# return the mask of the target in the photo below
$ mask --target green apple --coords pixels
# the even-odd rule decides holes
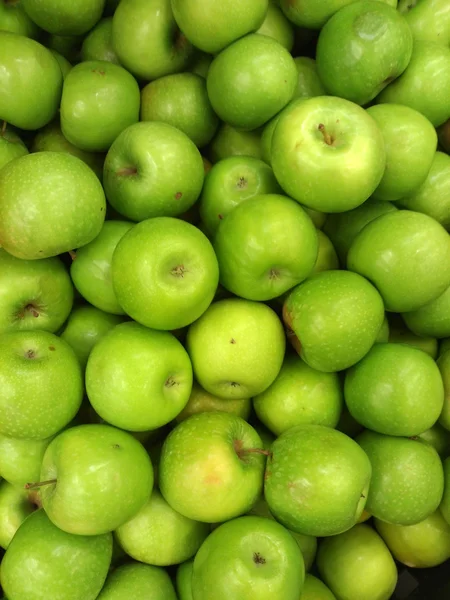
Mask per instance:
[[[450,456],[443,461],[444,477],[444,490],[440,506],[440,510],[446,522],[450,525]]]
[[[344,391],[346,404],[352,415],[360,424],[373,431],[392,436],[416,436],[433,426],[440,416],[444,401],[444,387],[439,370],[434,360],[426,353],[404,344],[378,343],[373,346],[366,356],[346,373]]]
[[[445,394],[444,405],[439,420],[439,424],[443,426],[448,431],[450,431],[450,349],[442,353],[438,358],[437,362],[443,381]]]
[[[112,537],[110,533],[99,536],[79,536],[64,532],[51,523],[43,509],[34,512],[23,522],[13,539],[3,559],[1,569],[1,580],[2,586],[9,600],[22,600],[26,598],[40,600],[50,599],[67,600],[96,600],[108,573],[112,554]]]
[[[0,74],[0,119],[22,129],[33,130],[42,127],[52,120],[57,112],[61,96],[63,81],[62,73],[58,63],[50,51],[39,43],[22,35],[8,32],[0,31],[0,63],[2,67]]]
[[[96,174],[100,180],[102,180],[104,156],[103,154],[89,152],[82,150],[68,141],[63,135],[59,122],[53,122],[38,131],[32,143],[31,150],[33,152],[49,151],[54,152],[62,152],[71,154],[77,157],[87,164]]]
[[[198,319],[207,309],[214,297],[218,285],[219,271],[217,260],[212,245],[204,234],[194,226],[179,219],[168,217],[157,217],[138,223],[122,237],[114,251],[112,262],[112,275],[113,287],[119,304],[131,318],[148,327],[165,330],[174,330],[188,325]]]
[[[328,214],[324,225],[323,230],[330,239],[337,253],[342,265],[346,264],[348,251],[356,236],[369,222],[386,213],[396,211],[397,207],[389,202],[377,200],[371,198],[356,208],[342,213]]]
[[[50,51],[54,57],[57,61],[61,70],[63,78],[64,81],[65,79],[72,68],[73,66],[64,56],[55,50],[54,49],[50,49]]]
[[[0,133],[0,169],[12,160],[27,154],[29,152],[27,147],[20,138],[17,133],[4,125]]]
[[[354,438],[364,430],[363,426],[358,423],[352,416],[348,410],[345,403],[341,413],[340,419],[336,427],[337,430],[352,438]]]
[[[131,74],[122,67],[107,61],[98,60],[82,62],[71,69],[64,82],[60,109],[62,133],[68,141],[84,151],[97,152],[107,151],[111,145],[120,133],[139,120],[140,98],[140,90],[137,82]]]
[[[279,436],[272,445],[266,468],[264,486],[264,494],[270,510],[276,519],[286,527],[296,532],[320,537],[334,535],[350,529],[358,520],[365,506],[371,475],[371,466],[368,458],[355,441],[344,434],[331,428],[319,425],[300,425],[289,429]]]
[[[293,58],[281,44],[272,38],[259,34],[250,34],[232,44],[215,57],[209,69],[207,77],[207,90],[213,108],[222,121],[240,129],[251,130],[258,128],[278,113],[293,98],[298,78],[297,71]]]
[[[372,475],[366,508],[373,516],[389,523],[403,525],[412,525],[425,519],[437,509],[441,501],[444,483],[443,469],[440,457],[432,446],[416,437],[408,438],[389,436],[367,430],[355,438],[369,458],[372,466]]]
[[[188,402],[185,407],[175,418],[176,422],[180,422],[197,413],[218,411],[229,412],[238,416],[245,420],[248,420],[252,407],[250,399],[226,400],[213,395],[202,388],[194,381]],[[1,466],[0,468],[0,476],[1,474]]]
[[[257,158],[250,156],[231,156],[218,161],[211,169],[206,176],[200,200],[200,214],[203,224],[210,235],[214,236],[221,222],[234,208],[247,199],[263,194],[272,194],[281,193],[281,189],[269,165]]]
[[[86,36],[83,41],[81,49],[81,57],[83,61],[108,61],[119,65],[119,60],[113,48],[112,41],[112,17],[105,17],[99,21],[96,25]]]
[[[34,259],[51,257],[85,245],[98,235],[104,222],[106,204],[103,189],[98,179],[90,168],[79,159],[69,154],[54,152],[40,152],[23,156],[7,164],[0,172],[0,245],[13,256],[24,259]]]
[[[213,111],[207,92],[205,79],[199,75],[192,73],[178,73],[162,77],[146,85],[141,91],[141,121],[158,121],[167,123],[181,130],[194,142],[197,147],[201,148],[210,142],[216,132],[219,122],[217,115]]]
[[[317,45],[316,58],[319,77],[328,93],[354,102],[364,106],[373,99],[393,80],[402,74],[410,62],[413,45],[413,37],[406,20],[395,8],[382,2],[364,0],[348,4],[339,10],[329,19],[320,32]]]
[[[0,248],[0,332],[20,330],[31,330],[40,329],[55,332],[61,327],[67,318],[72,308],[73,298],[73,286],[67,271],[59,258],[55,257],[32,261],[18,259]]]
[[[81,404],[83,392],[83,384],[80,366],[74,353],[68,344],[53,334],[42,330],[33,331],[16,331],[2,334],[0,341],[0,387],[2,391],[0,398],[0,433],[7,436],[38,440],[46,438],[56,433],[68,424],[76,414]]]
[[[0,30],[7,31],[35,39],[39,37],[40,31],[38,27],[30,18],[24,10],[23,3],[18,0],[0,0]]]
[[[276,313],[265,304],[235,298],[214,302],[204,314],[194,323],[189,328],[187,336],[187,347],[193,366],[196,379],[203,388],[213,394],[225,399],[240,399],[249,398],[264,391],[273,383],[281,368],[285,351],[285,337],[282,325]]]
[[[199,550],[194,560],[192,579],[193,599],[198,600],[227,600],[231,598],[245,598],[245,600],[271,600],[276,597],[285,600],[299,600],[302,591],[305,575],[303,559],[297,544],[288,531],[279,524],[272,520],[254,516],[245,516],[225,523],[211,533]]]
[[[359,524],[349,531],[327,539],[323,541],[319,548],[317,562],[319,573],[336,597],[340,599],[354,598],[372,600],[389,600],[396,586],[398,577],[397,568],[393,558],[382,538],[370,527],[364,524]]]
[[[214,57],[210,54],[205,53],[200,51],[197,51],[192,62],[190,64],[189,68],[189,72],[196,74],[206,79],[209,68],[212,61]]]
[[[388,339],[384,340],[387,342],[399,344],[405,344],[421,350],[426,353],[434,359],[436,359],[438,354],[438,341],[436,338],[428,336],[418,336],[411,332],[404,324],[401,318],[397,321],[392,318],[398,316],[394,313],[389,313],[391,318],[389,325]]]
[[[60,335],[73,349],[83,369],[86,367],[88,358],[92,349],[110,330],[123,321],[122,317],[104,312],[92,306],[80,306],[73,309]]]
[[[253,398],[253,405],[257,416],[277,437],[295,425],[314,424],[335,427],[339,420],[343,404],[343,394],[339,377],[336,373],[323,373],[312,368],[296,355],[288,355],[285,360],[278,376],[268,389]]]
[[[236,40],[258,29],[264,22],[268,9],[268,0],[249,0],[243,3],[239,0],[226,0],[219,4],[213,0],[206,0],[200,3],[195,0],[172,0],[171,5],[175,19],[179,27],[194,46],[207,53],[216,54]]]
[[[48,34],[45,37],[45,45],[51,50],[55,50],[70,62],[75,63],[79,62],[81,45],[83,40],[83,36]]]
[[[311,219],[299,204],[286,196],[276,194],[256,195],[236,206],[218,228],[214,242],[214,248],[219,264],[221,284],[233,294],[249,300],[265,301],[278,297],[307,278],[312,271],[318,255],[318,240],[317,231]],[[270,245],[263,244],[265,240],[270,240]]]
[[[317,231],[319,245],[317,258],[313,269],[312,274],[318,273],[331,270],[338,270],[340,267],[339,260],[335,249],[329,237],[319,229]]]
[[[278,4],[278,0],[269,0],[267,12],[263,23],[256,32],[257,33],[271,37],[276,40],[290,52],[292,51],[294,43],[294,29],[292,24],[283,13]]]
[[[336,598],[329,588],[319,579],[311,574],[307,573],[305,579],[303,590],[301,596],[301,600],[336,600]]]
[[[178,600],[193,600],[192,591],[192,578],[194,558],[179,565],[176,572],[176,589],[178,596]]]
[[[276,177],[286,194],[309,207],[322,212],[344,212],[357,207],[369,198],[380,182],[384,172],[386,159],[383,136],[374,119],[361,107],[342,98],[322,96],[298,100],[296,106],[281,116],[273,134],[271,150],[271,163]]]
[[[450,455],[450,432],[446,429],[438,422],[427,430],[419,435],[418,437],[431,445],[438,452],[439,456],[443,459]]]
[[[153,330],[133,322],[119,324],[94,346],[88,359],[86,374],[86,388],[89,399],[94,409],[106,422],[129,431],[144,431],[158,428],[174,419],[188,402],[192,386],[192,367],[186,351],[181,344],[171,333]]]
[[[39,0],[22,0],[22,4],[29,17],[41,28],[53,34],[62,35],[82,35],[86,33],[97,23],[101,16],[104,8],[105,0],[77,0],[74,2],[68,2],[65,0],[46,0],[45,5]]]
[[[437,136],[436,131],[429,121],[420,113],[406,106],[394,104],[382,104],[369,107],[367,111],[376,121],[384,137],[386,152],[386,170],[377,188],[373,194],[373,199],[394,201],[415,193],[425,181],[429,172],[436,152],[437,142]]]
[[[241,131],[223,122],[219,127],[216,134],[210,144],[208,155],[213,164],[221,160],[233,156],[241,156],[252,157],[262,159],[261,140],[261,133],[259,130],[251,131]]]
[[[449,117],[450,113],[448,101],[450,94],[450,49],[439,43],[423,41],[415,41],[412,56],[409,64],[403,75],[385,88],[377,98],[377,103],[390,103],[403,104],[420,112],[436,127],[443,124]]]
[[[398,7],[399,11],[404,14],[406,20],[413,34],[414,40],[438,42],[446,46],[450,46],[450,7],[447,0],[400,0]]]
[[[27,516],[36,510],[36,505],[32,500],[32,492],[28,492],[22,488],[13,485],[3,480],[0,484],[0,546],[5,549],[8,547],[16,532]]]
[[[271,154],[273,134],[280,118],[289,111],[297,106],[297,105],[301,99],[306,99],[310,96],[302,97],[296,97],[294,94],[294,98],[278,113],[264,125],[260,139],[260,145],[262,154],[262,158],[267,164],[271,165]]]
[[[393,341],[394,344],[397,340],[393,339],[393,340],[390,339],[391,335],[391,327],[389,322],[386,316],[385,316],[384,320],[377,337],[376,342],[377,343],[386,343],[389,341]]]
[[[183,71],[188,65],[194,53],[194,48],[183,32],[179,29],[173,15],[170,0],[122,0],[113,15],[112,32],[112,38],[113,48],[121,64],[129,71],[138,78],[149,81],[173,73]]]
[[[127,555],[140,562],[158,566],[165,566],[176,565],[193,557],[210,532],[210,525],[185,517],[172,508],[155,488],[146,503],[140,511],[128,521],[116,529],[114,533],[116,539]]]
[[[136,562],[132,562],[120,566],[109,575],[101,592],[96,600],[127,600],[131,597],[135,600],[178,600],[171,580],[167,572],[163,569],[159,567],[141,564]]]
[[[382,298],[373,285],[363,277],[347,271],[332,270],[315,274],[291,291],[285,301],[283,308],[283,319],[288,331],[288,336],[297,352],[309,366],[320,371],[331,372],[343,370],[355,364],[365,356],[375,342],[384,318],[384,308]]]
[[[406,312],[416,310],[440,296],[450,286],[450,237],[446,230],[432,218],[421,213],[405,210],[398,210],[383,215],[366,225],[355,238],[350,248],[347,259],[347,268],[368,278],[376,286],[382,297],[387,311]]]
[[[159,466],[159,488],[167,503],[176,511],[190,519],[207,523],[217,523],[232,519],[247,512],[256,501],[262,492],[266,450],[262,449],[262,441],[258,434],[246,421],[235,415],[224,412],[205,412],[194,415],[177,425],[168,435],[163,445]]]
[[[445,521],[439,509],[425,519],[417,524],[406,526],[390,524],[377,519],[373,519],[377,530],[382,537],[396,560],[411,568],[428,568],[438,566],[450,558],[450,525]]]
[[[450,229],[450,196],[448,192],[450,188],[450,156],[443,152],[438,151],[435,154],[429,171],[427,177],[421,186],[413,192],[405,197],[401,198],[398,203],[404,208],[426,214],[432,217],[442,225],[448,232]]]
[[[326,95],[326,91],[319,77],[317,70],[317,65],[315,60],[309,57],[298,57],[294,59],[297,69],[298,75],[298,79],[296,91],[293,97],[306,97],[304,98]]]
[[[42,460],[46,449],[54,436],[42,440],[24,439],[13,438],[5,435],[0,435],[0,476],[15,486],[23,486],[27,483],[36,481],[39,479]]]
[[[414,311],[407,312],[402,315],[407,327],[418,336],[433,336],[438,338],[442,338],[450,336],[450,286],[442,294],[433,300]]]
[[[105,222],[98,236],[77,251],[70,268],[72,280],[79,293],[92,305],[105,312],[120,315],[125,314],[118,302],[113,288],[111,272],[111,264],[114,251],[121,238],[133,227],[133,223],[119,220],[111,220]]]
[[[200,194],[204,178],[204,166],[200,152],[186,134],[170,124],[158,122],[140,122],[129,127],[117,137],[107,154],[104,167],[104,188],[109,202],[119,213],[132,220],[139,221],[158,216],[178,216],[194,205]]]

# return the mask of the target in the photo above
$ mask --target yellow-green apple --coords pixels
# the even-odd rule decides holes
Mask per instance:
[[[450,349],[448,349],[439,356],[437,363],[443,380],[445,397],[442,411],[439,420],[439,424],[443,426],[448,431],[450,431]]]
[[[194,560],[192,579],[192,591],[194,600],[209,600],[212,596],[216,600],[227,600],[232,597],[250,600],[267,600],[275,598],[286,600],[298,600],[302,592],[305,574],[303,559],[299,548],[292,536],[284,527],[272,520],[254,516],[245,516],[223,524],[211,533],[202,545]]]
[[[363,108],[345,99],[331,96],[319,96],[306,99],[300,99],[281,116],[273,133],[271,149],[271,164],[277,179],[285,193],[304,205],[322,212],[343,212],[355,208],[367,200],[377,187],[384,173],[386,158],[383,136],[376,122]]]
[[[187,326],[195,321],[207,310],[213,299],[218,285],[219,271],[217,260],[212,246],[207,237],[196,227],[182,220],[170,217],[156,217],[138,223],[121,238],[114,251],[112,261],[112,278],[114,291],[120,306],[133,319],[150,328],[166,330],[174,330]]]
[[[390,436],[366,430],[355,439],[369,458],[372,468],[372,477],[366,505],[367,511],[375,517],[389,523],[404,525],[412,525],[423,520],[434,512],[439,506],[443,495],[444,477],[441,459],[432,446],[416,437],[407,438]]]
[[[192,591],[192,579],[193,567],[194,559],[191,559],[179,565],[176,572],[176,589],[178,596],[178,600],[193,600]]]
[[[19,0],[0,0],[0,30],[7,31],[35,39],[39,37],[41,32],[37,25],[31,19],[25,11],[22,2]]]
[[[26,491],[23,487],[15,486],[3,480],[0,484],[0,546],[6,550],[18,529],[27,516],[36,510],[39,500],[35,492]]]
[[[134,221],[139,221],[158,216],[177,216],[188,210],[196,201],[201,193],[204,177],[204,167],[201,154],[195,145],[184,132],[169,124],[160,122],[140,122],[129,127],[117,137],[107,154],[104,166],[104,187],[108,201],[119,213]]]
[[[387,311],[396,312],[406,312],[416,310],[440,296],[450,286],[450,238],[448,232],[441,225],[428,215],[408,210],[398,210],[383,215],[366,225],[355,238],[348,253],[347,268],[367,278],[376,286],[382,297]]]
[[[278,0],[269,0],[267,12],[264,20],[262,24],[256,32],[256,33],[265,35],[271,37],[276,40],[290,52],[292,51],[295,37],[293,25],[286,17],[281,10],[278,4]]]
[[[335,249],[329,237],[322,231],[318,228],[317,232],[319,245],[317,258],[313,269],[312,274],[330,270],[338,270],[340,266],[339,260]]]
[[[45,450],[54,436],[42,440],[24,439],[14,438],[0,434],[0,476],[15,486],[23,487],[26,483],[31,482],[38,481],[40,474],[40,469]]]
[[[195,414],[203,412],[211,412],[220,411],[232,413],[246,420],[249,418],[252,406],[250,398],[233,400],[220,398],[204,390],[198,383],[194,382],[188,402],[184,408],[175,418],[176,422],[180,422]],[[0,476],[1,474],[1,467],[0,468]]]
[[[304,98],[326,95],[326,91],[319,77],[315,60],[309,57],[296,57],[294,60],[297,68],[298,76],[297,86],[294,98],[306,97]]]
[[[105,17],[99,21],[96,25],[86,36],[83,41],[81,48],[81,57],[83,61],[108,61],[116,64],[120,64],[117,56],[113,48],[112,41],[112,17]]]
[[[433,446],[443,460],[450,455],[450,432],[446,429],[438,422],[427,430],[420,434],[418,437]]]
[[[136,562],[132,562],[121,565],[110,573],[100,594],[96,600],[126,600],[131,597],[135,600],[177,600],[177,598],[173,584],[168,573],[163,569],[159,567],[141,564]]]
[[[387,342],[399,344],[405,344],[421,350],[426,353],[434,359],[436,359],[438,354],[438,341],[435,337],[427,336],[419,336],[411,332],[406,326],[403,319],[395,313],[389,313],[389,329]]]
[[[283,307],[283,319],[288,331],[288,337],[297,352],[310,367],[325,372],[341,371],[355,364],[365,356],[375,342],[384,319],[384,308],[382,298],[373,285],[366,279],[348,271],[332,270],[312,275],[288,294]]]
[[[326,585],[319,579],[313,575],[306,573],[305,580],[303,590],[301,596],[301,600],[336,600],[336,597]]]
[[[76,2],[68,2],[64,0],[47,0],[43,6],[41,0],[22,0],[22,4],[29,17],[41,28],[53,34],[68,36],[71,35],[82,35],[88,32],[97,22],[101,17],[105,4],[105,0],[76,0]]]
[[[71,69],[72,69],[73,65],[61,54],[55,50],[54,49],[50,49],[50,51],[57,61],[60,67],[62,73],[63,79],[64,80]]]
[[[213,163],[231,156],[247,156],[262,159],[261,140],[261,133],[259,130],[251,131],[242,131],[233,127],[226,123],[222,123],[219,127],[216,134],[211,142],[208,152],[208,156]]]
[[[414,40],[429,41],[437,42],[447,46],[450,46],[450,6],[446,0],[399,0],[398,9],[404,16],[413,34]]]
[[[94,346],[88,359],[86,371],[86,390],[90,401],[97,414],[110,424],[129,431],[144,431],[158,428],[174,419],[188,402],[192,386],[192,367],[186,351],[181,344],[171,333],[153,330],[133,322],[126,322],[116,326]]]
[[[12,160],[22,156],[28,154],[28,149],[17,133],[9,127],[4,127],[0,132],[0,169]]]
[[[450,286],[438,297],[414,311],[407,312],[402,315],[404,321],[410,330],[419,336],[431,336],[439,338],[444,338],[450,336]]]

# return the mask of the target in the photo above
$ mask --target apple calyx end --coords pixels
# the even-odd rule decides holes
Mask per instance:
[[[116,175],[121,176],[132,176],[137,174],[137,168],[135,167],[129,166],[131,167],[124,167],[120,169],[116,172]]]
[[[266,559],[258,552],[254,552],[253,555],[253,560],[256,565],[262,565],[266,564]]]

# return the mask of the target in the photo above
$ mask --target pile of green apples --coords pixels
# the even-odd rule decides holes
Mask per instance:
[[[0,0],[0,548],[0,597],[9,600],[387,600],[395,596],[400,568],[433,568],[450,560],[450,0],[175,0]]]

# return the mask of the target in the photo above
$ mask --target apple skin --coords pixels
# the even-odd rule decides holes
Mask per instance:
[[[450,457],[448,457],[443,461],[444,477],[444,490],[441,503],[439,508],[446,522],[450,525]]]
[[[208,308],[216,293],[219,277],[218,263],[212,245],[204,234],[194,226],[184,221],[169,217],[158,217],[144,221],[136,225],[123,236],[114,251],[112,262],[112,275],[113,287],[119,304],[130,317],[147,327],[164,330],[175,330],[186,326],[197,320]],[[153,252],[156,246],[159,253]]]
[[[38,440],[47,438],[56,433],[69,423],[76,414],[81,404],[83,392],[83,384],[81,370],[74,352],[67,343],[51,333],[40,330],[34,331],[19,331],[4,333],[0,339],[0,386],[3,391],[0,402],[0,433],[8,436]]]
[[[104,166],[104,187],[109,203],[121,214],[135,222],[158,216],[177,216],[191,208],[200,195],[204,178],[204,166],[200,152],[186,134],[169,124],[157,122],[140,122],[129,127],[116,138],[107,154]]]
[[[207,93],[205,79],[199,75],[192,73],[178,73],[162,77],[146,85],[141,91],[141,106],[140,117],[141,121],[158,121],[167,123],[181,130],[191,139],[198,148],[202,148],[211,141],[219,125],[219,119],[213,110]]]
[[[94,346],[88,359],[86,371],[86,391],[93,408],[105,421],[128,431],[143,431],[156,429],[170,422],[187,404],[192,387],[192,367],[188,356],[182,345],[171,333],[148,329],[134,322],[127,322],[118,325]]]
[[[72,309],[73,299],[73,286],[69,276],[62,262],[56,257],[30,261],[19,259],[0,249],[0,332],[42,329],[54,333],[63,325]]]
[[[232,156],[218,161],[211,169],[206,176],[199,202],[201,219],[211,237],[215,235],[220,224],[234,208],[242,202],[257,195],[283,193],[269,165],[260,159],[249,156]]]
[[[424,352],[405,344],[375,344],[361,361],[346,372],[344,390],[346,403],[352,415],[360,424],[373,431],[388,435],[408,437],[418,435],[433,426],[440,416],[444,402],[444,387],[439,370],[434,360]]]
[[[296,105],[281,116],[273,134],[271,150],[271,163],[276,177],[286,194],[308,207],[326,213],[347,211],[357,207],[369,198],[380,182],[384,172],[386,159],[383,136],[376,123],[366,111],[357,105],[342,98],[326,96],[298,100]],[[331,143],[325,140],[326,135],[331,136]]]
[[[257,452],[246,452],[249,450],[262,449],[262,442],[257,432],[245,421],[235,415],[223,412],[207,412],[194,415],[176,426],[169,434],[163,444],[159,466],[159,488],[164,498],[173,509],[188,518],[206,523],[217,523],[232,519],[247,512],[262,493],[265,456]]]
[[[110,330],[123,321],[122,317],[106,313],[92,306],[80,306],[73,309],[60,335],[61,339],[65,340],[73,349],[79,361],[82,368],[85,369],[89,355],[93,348]]]
[[[103,189],[98,179],[90,168],[79,159],[69,154],[54,152],[39,152],[21,157],[7,164],[0,172],[0,243],[5,250],[17,258],[34,259],[51,257],[84,245],[98,235],[104,223],[106,204]]]
[[[259,130],[253,131],[242,131],[232,127],[226,123],[222,123],[219,127],[216,134],[211,142],[208,151],[208,156],[213,164],[223,159],[233,156],[247,156],[262,159],[261,140],[261,133]]]
[[[268,9],[268,0],[253,0],[243,3],[238,0],[227,0],[218,4],[212,0],[207,0],[200,4],[194,0],[172,0],[171,4],[174,16],[179,27],[194,46],[205,52],[212,54],[217,54],[236,40],[258,29],[264,22]]]
[[[69,142],[64,136],[59,123],[54,121],[38,131],[32,143],[31,150],[33,152],[49,151],[54,152],[63,152],[71,154],[77,157],[87,164],[95,173],[101,181],[103,173],[104,154],[87,152],[78,148]]]
[[[157,566],[165,566],[176,565],[193,557],[210,532],[210,524],[195,521],[183,516],[172,508],[164,499],[159,491],[155,489],[142,509],[128,521],[116,529],[114,533],[116,539],[127,555],[140,562]]]
[[[389,524],[377,519],[373,519],[378,532],[384,540],[396,560],[411,568],[431,568],[443,563],[450,558],[450,525],[445,521],[439,509],[424,520],[414,525],[406,526]]]
[[[118,302],[113,287],[111,269],[112,258],[115,249],[121,238],[133,227],[133,223],[120,220],[111,220],[105,222],[99,234],[90,242],[77,251],[75,260],[71,263],[70,272],[73,283],[78,291],[90,304],[103,311],[116,315],[124,315],[124,311]]]
[[[192,580],[193,566],[194,558],[179,565],[176,572],[176,589],[178,596],[179,600],[193,600],[192,589]]]
[[[84,151],[97,152],[107,151],[113,142],[121,132],[139,120],[140,98],[140,90],[137,82],[131,74],[122,67],[107,61],[92,61],[82,62],[71,69],[64,82],[60,107],[61,125],[62,132],[68,141]]]
[[[17,133],[9,128],[8,128],[0,133],[0,169],[12,160],[22,156],[28,154],[28,149]]]
[[[399,0],[398,9],[404,16],[413,34],[414,40],[438,42],[446,46],[450,46],[450,6],[446,0],[413,0],[412,2],[408,0]]]
[[[16,487],[5,481],[0,482],[0,517],[1,521],[0,536],[0,546],[6,550],[17,530],[28,515],[32,513],[36,509],[36,505],[32,503],[30,496],[31,494],[20,487]]]
[[[2,68],[0,75],[0,119],[22,129],[29,130],[39,129],[51,121],[56,114],[58,109],[62,91],[63,79],[61,70],[57,61],[48,49],[32,39],[10,32],[0,31],[0,61]]]
[[[264,22],[262,24],[256,32],[257,33],[271,37],[277,41],[290,52],[292,51],[294,44],[294,37],[295,37],[293,25],[286,17],[278,5],[278,0],[269,0],[268,7]]]
[[[286,343],[282,324],[274,311],[265,304],[234,298],[214,302],[204,314],[194,323],[189,328],[187,336],[187,349],[192,362],[196,380],[206,390],[222,399],[240,399],[249,398],[264,391],[274,381],[280,370],[284,357]]]
[[[41,440],[21,439],[0,435],[0,476],[10,483],[15,486],[22,487],[29,482],[35,482],[39,480],[40,470],[43,457],[46,449],[54,436]]]
[[[341,371],[353,365],[363,358],[374,344],[384,319],[384,308],[381,296],[369,281],[348,271],[332,270],[313,275],[290,292],[285,301],[283,308],[283,319],[288,331],[288,335],[295,349],[304,361],[312,368],[325,372]]]
[[[42,504],[50,520],[62,530],[73,534],[94,536],[112,531],[134,516],[146,503],[153,486],[153,471],[151,461],[144,447],[127,432],[105,425],[89,424],[70,428],[59,434],[48,446],[41,465],[40,482],[55,480],[55,483],[41,486],[40,491]]]
[[[253,397],[253,405],[257,416],[277,437],[292,427],[299,425],[314,424],[334,427],[338,424],[343,404],[343,394],[339,378],[336,373],[324,373],[311,368],[298,355],[287,355],[279,374],[270,387],[262,393]]]
[[[120,64],[117,56],[113,48],[112,41],[112,17],[107,17],[100,20],[92,30],[85,36],[81,49],[81,55],[82,61],[108,61],[116,64]]]
[[[57,61],[61,70],[63,76],[63,80],[66,80],[65,79],[72,68],[73,66],[64,56],[55,50],[54,49],[50,49],[50,51],[54,57]]]
[[[275,598],[286,600],[297,600],[301,596],[305,575],[303,559],[297,544],[288,531],[279,524],[272,520],[254,516],[245,516],[223,524],[210,534],[199,550],[194,560],[192,583],[193,599],[198,600],[226,600],[230,598],[244,598],[248,600],[267,600]]]
[[[293,98],[322,96],[326,95],[326,91],[321,81],[317,72],[317,65],[315,60],[309,57],[298,57],[294,59],[297,69],[298,75],[298,79],[296,91]]]
[[[443,494],[444,478],[441,460],[435,449],[427,443],[415,437],[409,438],[389,436],[366,430],[355,439],[368,456],[372,466],[372,477],[366,507],[367,511],[375,517],[389,523],[403,525],[412,525],[425,519],[438,508]]]
[[[437,365],[440,371],[444,385],[445,397],[443,409],[439,418],[439,424],[443,426],[446,430],[450,432],[450,349],[442,353],[437,360]]]
[[[450,110],[448,100],[450,96],[450,49],[438,43],[423,41],[415,41],[411,59],[407,68],[399,78],[388,85],[376,99],[377,103],[393,103],[406,105],[421,113],[436,127],[442,125],[450,116]]]
[[[318,570],[322,578],[337,598],[361,598],[381,600],[389,600],[396,586],[398,577],[397,568],[389,550],[380,536],[370,527],[364,524],[359,524],[348,531],[337,536],[323,540],[319,547],[317,559]]]
[[[2,586],[9,600],[20,600],[33,597],[37,600],[44,600],[48,598],[70,600],[96,600],[108,573],[112,554],[112,533],[96,536],[77,536],[62,531],[50,522],[44,511],[40,509],[31,514],[22,524],[13,539],[3,559],[1,569]]]
[[[297,70],[293,58],[286,49],[274,39],[261,34],[250,34],[232,44],[215,57],[209,69],[207,77],[207,89],[212,107],[221,120],[237,128],[251,130],[258,128],[275,116],[293,98],[298,78]]]
[[[23,7],[30,18],[41,28],[53,34],[69,36],[70,35],[82,35],[88,32],[98,21],[101,17],[105,2],[105,0],[78,0],[73,3],[68,3],[64,0],[56,0],[46,1],[44,8],[39,0],[22,0]]]
[[[301,600],[336,600],[336,598],[329,588],[319,579],[311,574],[307,573],[305,579],[304,585],[301,597]]]
[[[30,18],[24,10],[23,3],[12,0],[3,0],[0,3],[0,30],[7,31],[35,39],[39,37],[41,32],[37,25]]]
[[[135,600],[178,600],[170,577],[166,571],[159,567],[132,562],[118,567],[109,575],[101,592],[96,600],[127,600],[131,597]]]
[[[402,316],[408,328],[418,336],[431,336],[439,338],[444,338],[450,336],[450,286],[438,297],[416,310],[405,313]]]
[[[450,286],[450,238],[446,230],[431,217],[414,211],[398,210],[381,216],[365,226],[355,238],[350,248],[347,259],[347,268],[368,278],[376,286],[382,297],[387,311],[402,313],[416,310],[440,296]]]
[[[319,35],[316,54],[317,68],[320,79],[329,94],[350,100],[361,105],[365,105],[372,100],[394,79],[401,75],[407,67],[411,58],[413,43],[412,33],[402,15],[391,6],[379,1],[351,2],[339,10],[324,26]]]
[[[384,340],[384,341],[396,344],[404,344],[423,351],[428,354],[431,358],[436,359],[438,354],[438,341],[436,338],[428,336],[427,337],[415,335],[400,321],[399,323],[395,322],[392,318],[396,313],[390,313],[391,317],[391,322],[389,325],[388,339]]]
[[[258,195],[240,203],[220,224],[214,240],[214,249],[219,263],[220,281],[225,288],[237,296],[250,300],[265,301],[276,298],[306,279],[313,269],[318,255],[318,240],[317,231],[311,219],[299,204],[288,197],[276,194]],[[270,246],[263,244],[264,240],[270,240]]]
[[[175,421],[178,423],[197,413],[218,411],[229,412],[238,416],[245,420],[249,418],[252,406],[250,399],[229,400],[225,400],[211,394],[203,389],[194,381],[188,402],[182,411],[175,417]],[[0,474],[1,476],[1,467]]]
[[[278,113],[263,126],[260,140],[260,144],[262,155],[262,159],[269,165],[271,165],[271,161],[272,141],[274,132],[280,118],[289,111],[297,106],[300,101],[308,98],[310,96],[302,97],[297,97],[294,95],[293,99]],[[298,94],[298,87],[296,92]]]
[[[319,245],[318,254],[314,267],[311,274],[319,273],[324,271],[335,270],[339,270],[340,266],[339,260],[335,249],[329,237],[319,229],[317,231]]]
[[[441,425],[439,421],[429,429],[420,434],[418,437],[424,441],[428,443],[438,452],[439,456],[443,459],[450,455],[450,432]]]
[[[423,213],[429,215],[437,221],[448,231],[450,231],[450,196],[448,192],[450,188],[450,155],[439,151],[435,153],[427,178],[420,187],[406,197],[401,198],[397,203],[407,209]]]
[[[431,168],[432,163],[435,156],[437,144],[437,135],[436,131],[429,121],[420,113],[406,106],[391,104],[382,104],[369,107],[367,111],[376,121],[384,137],[386,152],[386,169],[379,185],[372,195],[373,199],[392,201],[397,200],[416,192],[425,181]]]
[[[191,43],[179,29],[173,15],[170,0],[122,0],[113,14],[112,31],[112,38],[113,48],[121,64],[135,76],[146,81],[150,81],[169,74],[182,71],[186,68],[193,57],[195,51]]]

